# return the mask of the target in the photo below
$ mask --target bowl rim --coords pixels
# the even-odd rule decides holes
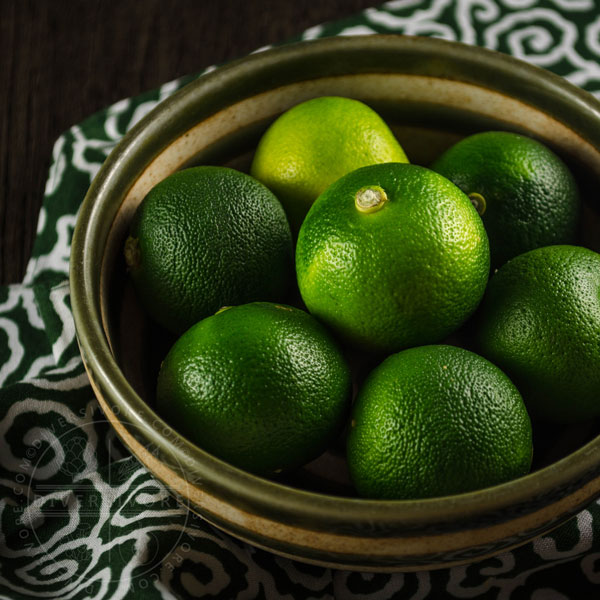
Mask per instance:
[[[201,110],[209,115],[218,95],[232,86],[231,101],[241,92],[234,84],[256,72],[299,60],[317,60],[323,53],[411,51],[427,56],[443,52],[446,60],[468,65],[497,75],[498,71],[513,80],[532,82],[528,91],[534,99],[553,94],[554,110],[578,113],[582,126],[596,118],[597,127],[586,131],[586,138],[600,148],[600,102],[588,93],[555,74],[493,50],[432,38],[387,34],[355,37],[336,37],[299,42],[262,51],[235,61],[199,77],[162,102],[129,131],[110,154],[94,179],[80,209],[72,241],[70,268],[71,301],[77,336],[84,362],[94,385],[120,413],[119,418],[128,429],[142,431],[144,438],[161,452],[188,466],[193,480],[209,482],[245,506],[252,506],[262,514],[272,516],[275,508],[279,514],[293,515],[331,530],[350,521],[369,524],[380,521],[389,526],[414,528],[430,522],[470,522],[474,516],[528,504],[531,498],[554,494],[557,489],[576,481],[584,481],[600,469],[600,436],[554,463],[520,478],[492,487],[456,495],[415,500],[377,500],[343,497],[298,489],[253,475],[224,462],[202,450],[181,436],[162,434],[171,428],[135,391],[126,379],[113,356],[102,325],[98,271],[104,254],[107,206],[114,208],[116,198],[124,196],[123,188],[160,150],[165,139],[172,135],[174,114],[189,111],[187,122],[178,126],[182,131],[198,117],[197,96],[210,97]],[[196,467],[189,467],[190,458]]]

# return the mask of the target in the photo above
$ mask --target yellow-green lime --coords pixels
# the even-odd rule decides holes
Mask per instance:
[[[224,305],[260,300],[283,301],[293,270],[291,233],[283,208],[277,199],[265,186],[246,174],[225,167],[201,166],[174,173],[155,186],[141,203],[132,221],[131,232],[125,246],[125,257],[138,297],[147,311],[156,321],[175,333],[180,333]]]
[[[600,255],[586,248],[567,245],[556,245],[533,250],[508,261],[491,279],[477,319],[477,336],[481,353],[505,371],[519,388],[531,414],[549,420],[566,423],[594,418],[600,415]]]
[[[339,433],[349,410],[351,383],[349,369],[336,343],[326,329],[306,312],[289,306],[266,303],[251,303],[226,309],[199,322],[180,337],[168,354],[161,367],[157,387],[157,405],[160,412],[172,425],[203,449],[236,466],[266,476],[297,467],[318,456]]]
[[[281,201],[287,213],[293,230],[297,231],[312,203],[326,187],[343,175],[360,167],[376,163],[393,162],[408,162],[405,153],[387,125],[375,111],[360,101],[344,97],[326,96],[305,101],[291,108],[274,121],[260,140],[251,168],[251,174],[270,188]]]
[[[353,409],[352,422],[347,442],[347,457],[352,479],[359,494],[366,497],[384,499],[415,499],[456,494],[495,485],[526,474],[530,468],[532,456],[532,434],[530,420],[518,390],[501,370],[480,356],[458,347],[441,345],[412,348],[391,356],[371,373],[360,391]]]
[[[489,250],[487,237],[480,218],[467,196],[449,180],[426,168],[408,164],[389,163],[364,167],[348,174],[330,186],[313,205],[300,230],[296,251],[296,268],[300,292],[309,311],[339,334],[344,340],[361,349],[381,353],[390,353],[407,347],[440,341],[463,323],[476,308],[484,292],[489,272]]]
[[[472,135],[460,141],[449,149],[433,163],[432,168],[451,180],[472,198],[482,216],[490,242],[491,263],[493,268],[497,268],[509,259],[534,248],[555,244],[572,243],[576,237],[580,208],[579,192],[572,174],[564,162],[546,146],[531,138],[509,132],[492,131]]]

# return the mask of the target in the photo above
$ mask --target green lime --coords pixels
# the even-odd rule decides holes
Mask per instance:
[[[389,353],[410,346],[437,342],[460,326],[476,308],[484,292],[489,272],[489,248],[486,234],[479,216],[466,195],[447,179],[428,169],[410,164],[390,163],[365,167],[348,174],[330,186],[313,205],[300,230],[296,251],[296,267],[300,292],[309,311],[339,334],[344,340],[361,349],[381,353]]]
[[[172,425],[203,449],[232,464],[260,475],[268,475],[298,467],[319,455],[340,431],[349,409],[351,382],[349,369],[336,344],[324,327],[304,311],[287,306],[268,303],[253,303],[225,309],[199,322],[180,337],[168,354],[160,369],[157,388],[157,405],[160,412]]]
[[[370,374],[359,393],[352,415],[352,423],[347,442],[347,456],[352,480],[361,496],[384,499],[414,499],[455,494],[495,485],[526,474],[530,468],[532,456],[532,434],[530,420],[519,392],[502,371],[479,355],[457,347],[441,345],[412,348],[390,356]]]
[[[600,255],[586,248],[566,245],[559,245],[536,249],[508,261],[491,279],[477,318],[477,337],[481,353],[505,371],[519,388],[531,414],[553,421],[567,423],[600,416],[600,403],[598,393],[600,386]]]
[[[571,243],[575,240],[580,212],[580,198],[574,178],[565,163],[547,147],[534,139],[508,132],[493,131],[472,135],[455,144],[433,163],[432,168],[452,181],[470,196],[481,214],[490,242],[491,264],[495,269],[511,258],[534,248],[556,244]]]
[[[292,229],[297,230],[314,200],[333,182],[350,171],[371,164],[390,162],[408,162],[405,153],[388,127],[375,111],[360,101],[342,97],[320,97],[297,104],[279,117],[269,128],[261,139],[252,163],[251,174],[270,188],[281,201],[289,217]]]
[[[138,297],[147,311],[156,321],[175,333],[180,333],[224,305],[260,300],[281,301],[287,291],[293,269],[291,233],[285,214],[277,198],[263,185],[248,175],[229,168],[202,166],[177,172],[163,180],[151,190],[140,205],[133,219],[130,236],[125,244],[125,257]]]

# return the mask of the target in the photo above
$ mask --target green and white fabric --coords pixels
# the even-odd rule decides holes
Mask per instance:
[[[556,531],[513,551],[467,566],[420,573],[370,574],[308,566],[254,548],[220,532],[178,505],[160,483],[156,482],[121,445],[99,411],[79,357],[69,302],[68,276],[70,243],[79,205],[103,161],[124,133],[161,101],[188,82],[192,77],[165,84],[160,89],[116,104],[68,130],[55,144],[34,249],[23,284],[0,288],[0,599],[217,598],[229,599],[412,599],[462,598],[556,600],[600,597],[600,507],[596,501]],[[304,33],[304,39],[336,35],[359,35],[388,32],[440,37],[494,48],[553,71],[595,94],[600,95],[600,11],[593,0],[394,0],[343,21],[314,27]]]

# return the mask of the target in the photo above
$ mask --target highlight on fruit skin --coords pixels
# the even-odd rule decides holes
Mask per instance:
[[[432,345],[412,348],[390,356],[371,372],[360,390],[353,408],[351,425],[347,441],[347,458],[352,480],[360,496],[376,499],[418,499],[458,494],[499,484],[526,474],[530,470],[533,450],[531,423],[519,391],[500,369],[479,355],[458,347],[443,345]]]
[[[267,477],[299,467],[320,455],[332,440],[337,437],[346,421],[350,406],[351,382],[350,370],[335,340],[323,326],[305,311],[286,305],[258,302],[231,307],[197,323],[179,338],[162,363],[157,382],[157,407],[160,414],[176,429],[201,448],[239,468]]]

